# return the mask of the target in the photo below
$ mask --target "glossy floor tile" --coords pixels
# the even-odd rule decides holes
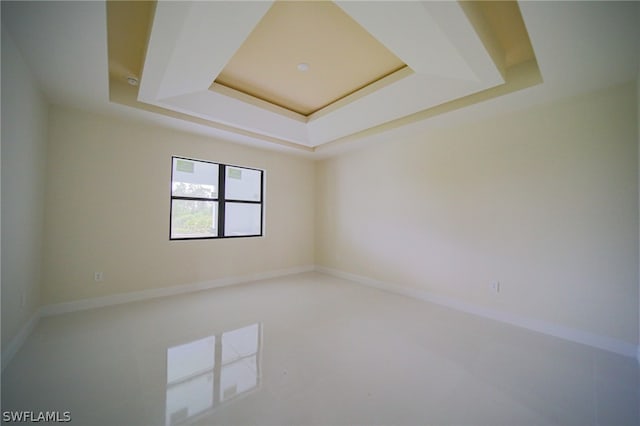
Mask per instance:
[[[2,375],[2,410],[69,411],[73,424],[84,425],[581,425],[640,425],[638,361],[426,303],[372,289],[316,272],[179,296],[44,318]]]

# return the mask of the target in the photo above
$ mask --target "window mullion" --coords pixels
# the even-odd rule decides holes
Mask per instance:
[[[218,177],[218,237],[224,237],[225,221],[225,185],[226,169],[226,165],[222,164],[219,164]]]

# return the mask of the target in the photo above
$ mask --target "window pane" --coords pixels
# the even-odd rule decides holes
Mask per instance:
[[[185,420],[213,407],[214,401],[214,387],[213,385],[214,375],[212,371],[205,374],[194,376],[167,388],[166,393],[166,412],[167,424],[173,425],[182,424],[186,424]]]
[[[260,324],[254,324],[252,325],[228,332],[222,333],[222,354],[221,385],[220,387],[222,400],[226,400],[256,387],[258,382],[257,356],[259,349]]]
[[[257,353],[260,329],[257,323],[239,329],[223,333],[222,338],[222,363],[226,363]]]
[[[209,198],[218,198],[217,190],[218,178],[218,164],[209,163],[191,160],[177,158],[173,158],[172,195],[177,196],[183,196]]]
[[[262,171],[236,167],[226,166],[225,195],[226,199],[234,200],[253,201],[261,201],[261,172]]]
[[[166,402],[166,419],[170,420],[170,424],[178,424],[182,421],[212,407],[214,403],[214,379],[216,336],[212,336],[197,340],[189,343],[168,348],[167,353],[167,379]]]
[[[221,369],[220,388],[222,401],[230,399],[237,395],[241,394],[257,387],[257,359],[255,355],[250,357],[233,362],[227,365],[223,365]]]
[[[225,236],[260,235],[261,233],[261,204],[255,204],[237,203],[227,202],[225,209]]]
[[[177,346],[171,347],[167,349],[167,384],[171,384],[174,382],[179,382],[208,370],[213,370],[215,359],[215,336],[208,337]]]
[[[213,237],[218,236],[217,225],[217,202],[213,201],[185,200],[172,200],[171,227],[171,238],[184,238]]]

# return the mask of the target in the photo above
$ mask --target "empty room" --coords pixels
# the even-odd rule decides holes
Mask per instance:
[[[3,423],[102,425],[476,425],[497,426],[584,425],[640,425],[640,279],[639,268],[640,2],[590,1],[53,1],[1,1],[1,398]]]

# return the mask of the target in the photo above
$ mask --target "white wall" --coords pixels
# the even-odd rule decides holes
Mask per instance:
[[[317,264],[410,289],[417,289],[486,309],[564,326],[636,344],[638,337],[638,149],[634,82],[621,86],[471,124],[445,129],[436,129],[408,139],[388,141],[324,161],[317,166]],[[502,290],[497,296],[489,290],[491,281],[500,281]]]
[[[47,132],[47,105],[13,40],[2,28],[2,128],[1,135],[2,145],[1,162],[2,204],[2,270],[1,274],[2,308],[2,350],[6,348],[8,342],[14,337],[36,311],[39,304],[43,234],[45,165]]]
[[[307,159],[215,140],[209,138],[73,109],[54,106],[50,112],[49,146],[46,203],[47,208],[44,270],[43,303],[48,304],[202,282],[216,279],[314,265],[314,163]],[[265,237],[212,240],[169,241],[170,176],[172,155],[264,169],[266,182],[265,199]],[[104,272],[104,282],[94,283],[93,273]]]

